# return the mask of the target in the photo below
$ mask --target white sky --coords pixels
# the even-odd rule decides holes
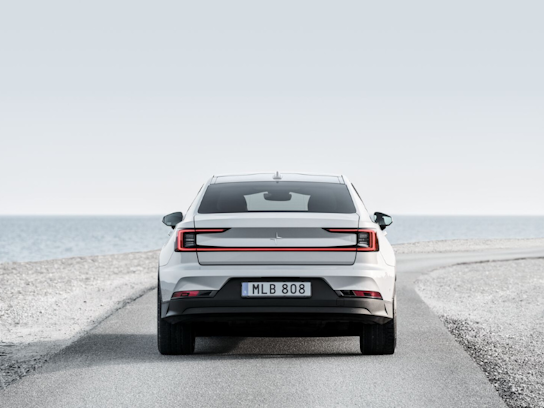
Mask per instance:
[[[267,170],[344,173],[353,181],[371,210],[402,214],[544,214],[544,23],[544,1],[529,1],[316,1],[111,1],[4,1],[0,7],[0,214],[159,214],[179,210],[185,211],[202,183],[213,174]]]

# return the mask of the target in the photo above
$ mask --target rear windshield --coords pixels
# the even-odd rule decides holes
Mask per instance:
[[[198,212],[203,214],[216,213],[265,212],[308,212],[331,213],[355,213],[355,208],[349,192],[346,186],[342,184],[310,182],[281,182],[250,182],[213,184],[208,187],[199,208]]]

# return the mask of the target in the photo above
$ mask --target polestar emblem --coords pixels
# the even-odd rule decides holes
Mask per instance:
[[[276,236],[275,239],[281,239],[283,238],[279,236],[278,232],[276,232]]]

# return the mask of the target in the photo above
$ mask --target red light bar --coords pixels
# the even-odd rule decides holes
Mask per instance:
[[[370,252],[378,250],[378,242],[375,230],[359,229],[324,229],[333,233],[353,233],[357,234],[361,232],[365,232],[369,234],[369,247],[354,246],[346,247],[213,247],[199,246],[196,242],[196,234],[203,233],[219,233],[227,231],[227,229],[184,229],[178,231],[176,246],[175,250],[178,252],[228,252],[242,251],[251,252],[337,252],[350,252],[361,251]],[[188,247],[184,247],[184,234],[189,233],[195,234],[194,246]]]
[[[299,251],[297,252],[306,251],[349,251],[353,252],[358,249],[353,247],[344,248],[312,247],[240,247],[242,248],[234,247],[212,247],[208,248],[199,246],[197,250],[198,252],[205,251],[211,252],[220,251],[260,251],[264,252],[269,251]]]

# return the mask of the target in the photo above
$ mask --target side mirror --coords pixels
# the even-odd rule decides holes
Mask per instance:
[[[374,215],[374,222],[380,226],[381,230],[383,230],[388,226],[390,226],[393,222],[393,218],[390,216],[386,214],[379,212],[375,212]]]
[[[163,217],[162,221],[165,225],[171,227],[173,230],[177,224],[183,220],[183,214],[180,212],[174,212]]]

